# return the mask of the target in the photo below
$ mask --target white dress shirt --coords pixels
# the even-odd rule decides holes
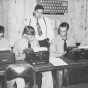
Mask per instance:
[[[41,17],[38,21],[40,25],[41,29],[43,33],[41,36],[39,36],[37,31],[37,27],[36,22],[37,24],[37,19],[34,17],[33,16],[30,20],[29,25],[34,27],[34,28],[36,32],[36,37],[35,35],[36,39],[41,40],[45,40],[43,39],[49,38],[50,42],[54,36],[54,32],[51,24],[48,18],[46,17]]]

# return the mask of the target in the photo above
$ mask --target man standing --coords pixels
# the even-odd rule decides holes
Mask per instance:
[[[51,24],[49,19],[48,18],[43,16],[44,9],[42,5],[36,5],[34,9],[33,17],[30,19],[29,24],[29,25],[34,27],[35,31],[36,32],[35,37],[39,42],[40,47],[45,47],[49,48],[49,45],[51,41],[54,36],[54,32]],[[53,82],[52,81],[51,72],[43,72],[42,75],[42,88],[53,88]],[[39,79],[41,77],[40,75]],[[51,75],[46,75],[49,74]]]
[[[43,16],[44,9],[42,5],[36,5],[34,10],[33,17],[30,19],[29,24],[30,25],[34,27],[36,33],[35,38],[38,40],[41,47],[46,46],[48,45],[44,42],[47,42],[47,37],[49,41],[50,42],[54,36],[54,32],[51,24],[48,18]],[[43,43],[41,42],[44,41]]]

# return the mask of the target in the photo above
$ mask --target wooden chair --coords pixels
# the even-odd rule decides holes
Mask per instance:
[[[5,74],[5,88],[7,88],[7,84],[6,86],[8,80],[11,80],[18,77],[21,77],[25,79],[25,82],[28,82],[31,87],[30,88],[34,85],[34,82],[35,74],[33,66],[29,64],[13,64],[9,65],[6,69]]]

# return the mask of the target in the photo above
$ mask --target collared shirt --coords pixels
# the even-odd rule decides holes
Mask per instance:
[[[2,38],[0,41],[0,49],[3,49],[10,50],[10,45],[9,41],[5,38]]]
[[[38,21],[40,25],[41,29],[43,33],[41,36],[39,36],[37,31],[37,27],[36,22],[37,24],[37,19],[34,17],[33,16],[30,20],[29,25],[34,27],[34,28],[36,32],[36,34],[35,38],[39,40],[43,40],[47,38],[49,38],[50,42],[54,36],[54,32],[51,24],[48,18],[45,17],[41,17]]]
[[[17,60],[25,59],[26,57],[25,53],[23,53],[23,50],[27,48],[28,48],[28,40],[27,39],[23,37],[23,38],[20,39],[16,41],[15,45],[14,46],[13,52],[15,53],[16,59]],[[39,47],[39,43],[38,43],[37,39],[34,39],[31,43],[30,41],[31,47],[31,48],[34,47]]]
[[[60,35],[58,35],[52,39],[50,46],[50,56],[55,56],[56,57],[61,56],[64,52],[64,41]],[[75,46],[75,44],[74,40],[71,36],[67,36],[67,41],[66,39],[67,47],[71,46]]]

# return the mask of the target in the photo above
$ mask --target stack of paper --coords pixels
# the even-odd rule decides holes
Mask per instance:
[[[52,57],[51,57],[50,58],[49,62],[55,66],[58,66],[67,65],[69,65],[60,58]]]

